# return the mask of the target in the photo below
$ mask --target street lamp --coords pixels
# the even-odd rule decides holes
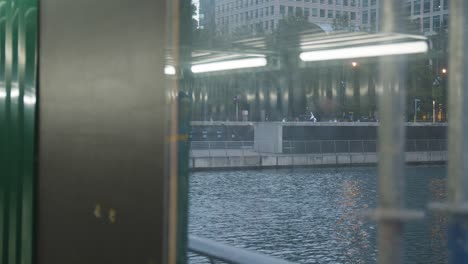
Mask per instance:
[[[353,68],[357,67],[358,65],[358,63],[353,61],[352,63],[351,63]]]
[[[447,69],[446,68],[442,68],[441,72],[443,73],[441,74],[446,74],[447,73]]]

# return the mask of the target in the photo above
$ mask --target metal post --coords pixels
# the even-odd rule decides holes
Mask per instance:
[[[468,141],[464,140],[468,130],[468,94],[465,89],[468,89],[468,75],[467,58],[465,50],[468,50],[468,32],[465,31],[468,26],[468,3],[464,0],[452,0],[450,4],[449,59],[449,66],[450,70],[448,96],[449,94],[448,111],[450,114],[450,125],[448,128],[448,204],[433,206],[449,214],[448,239],[448,244],[449,250],[448,261],[450,264],[459,263],[467,263],[468,258],[468,222]]]
[[[406,63],[404,56],[380,57],[379,62],[380,80],[378,86],[380,117],[380,125],[378,130],[379,146],[378,183],[378,202],[379,208],[374,211],[372,215],[378,224],[378,264],[398,264],[403,262],[403,223],[407,220],[422,217],[419,213],[404,209],[404,163],[405,129],[403,118],[405,111],[405,98],[406,94],[405,77],[407,73],[405,69]],[[402,30],[403,16],[404,0],[386,0],[382,2],[382,31],[386,33],[393,33]]]
[[[417,103],[418,99],[414,99],[414,123],[416,123],[417,119]]]
[[[228,156],[228,150],[227,141],[225,141],[224,144],[225,154],[227,158]]]
[[[208,140],[208,145],[209,155],[211,158],[211,144]]]
[[[238,121],[238,102],[236,99],[236,121]]]

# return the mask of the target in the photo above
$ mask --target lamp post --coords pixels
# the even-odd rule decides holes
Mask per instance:
[[[235,120],[238,121],[238,106],[239,96],[237,95],[235,96],[234,96],[233,100],[234,100],[236,108],[235,113],[236,116]]]
[[[414,99],[414,122],[418,121],[417,120],[417,113],[420,109],[420,99]]]

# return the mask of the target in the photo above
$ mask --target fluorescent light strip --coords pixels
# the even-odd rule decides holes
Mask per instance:
[[[176,70],[174,66],[168,65],[166,65],[164,69],[164,73],[167,75],[174,75],[176,74]]]
[[[302,45],[301,43],[301,48],[306,49],[317,49],[326,48],[330,49],[332,47],[338,47],[346,45],[351,46],[349,45],[369,44],[381,42],[385,41],[389,41],[403,39],[407,39],[407,36],[405,36],[401,35],[401,36],[388,35],[386,36],[371,38],[357,40],[342,42],[330,43],[315,45]]]
[[[394,55],[414,54],[421,53],[426,53],[428,50],[428,46],[427,42],[423,41],[417,41],[415,42],[398,43],[390,44],[375,45],[347,48],[315,51],[303,52],[300,55],[300,59],[303,61],[321,61],[343,59],[361,58],[368,57],[376,57]]]
[[[261,67],[267,65],[267,60],[264,58],[252,58],[248,59],[243,59],[226,61],[201,64],[193,65],[190,70],[194,73],[198,73],[211,72],[227,70],[246,68]]]

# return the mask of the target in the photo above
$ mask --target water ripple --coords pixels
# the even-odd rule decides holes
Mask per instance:
[[[239,247],[250,249],[298,263],[375,263],[377,257],[375,224],[362,218],[361,211],[376,207],[377,172],[375,168],[340,168],[328,169],[307,168],[293,169],[201,172],[192,173],[190,184],[190,218],[189,227],[190,233]],[[431,215],[423,221],[409,224],[405,232],[405,263],[444,263],[446,258],[445,243],[446,218],[439,216]],[[406,171],[406,203],[408,207],[423,209],[429,201],[442,201],[445,197],[445,167],[408,167]],[[190,255],[190,264],[208,263],[207,259]]]

